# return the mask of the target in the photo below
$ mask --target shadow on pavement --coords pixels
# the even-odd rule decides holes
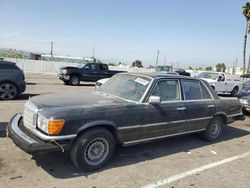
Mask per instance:
[[[21,94],[18,96],[17,97],[15,100],[27,100],[31,97],[39,95],[40,94],[34,94],[25,93]]]
[[[0,138],[2,138],[6,137],[6,128],[8,124],[8,122],[0,122]]]
[[[103,171],[109,169],[116,168],[133,164],[165,156],[172,155],[177,153],[184,152],[194,149],[213,144],[215,143],[211,142],[204,141],[197,133],[189,135],[174,137],[159,141],[127,147],[117,146],[115,154],[112,161],[103,169],[98,172]],[[97,172],[89,173],[85,173],[81,172],[77,169],[74,166],[70,161],[69,152],[62,153],[60,152],[52,152],[48,153],[40,153],[32,156],[35,161],[36,161],[37,165],[41,167],[48,173],[52,176],[56,178],[63,179],[76,177],[81,176],[88,176]],[[249,131],[244,130],[228,126],[225,126],[223,134],[221,138],[218,142],[225,141],[244,136],[249,135]]]

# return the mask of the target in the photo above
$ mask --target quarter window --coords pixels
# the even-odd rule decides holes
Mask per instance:
[[[162,102],[167,101],[176,101],[180,100],[180,90],[179,81],[177,80],[162,80],[158,82],[152,93],[153,96],[158,96],[160,97]]]
[[[183,92],[184,92],[185,100],[193,100],[202,99],[202,96],[200,87],[198,81],[194,80],[182,80]]]
[[[202,83],[200,83],[202,93],[203,99],[212,99],[211,96],[208,91]]]

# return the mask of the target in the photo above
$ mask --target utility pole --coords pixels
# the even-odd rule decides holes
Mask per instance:
[[[166,58],[167,54],[165,54],[164,57],[164,66],[166,66]]]
[[[93,52],[92,56],[94,59],[95,55],[95,46],[93,46]]]
[[[51,41],[51,50],[50,55],[53,56],[53,41]]]
[[[51,51],[50,52],[51,58],[53,61],[53,54],[54,56],[53,51],[53,41],[51,41]]]
[[[250,72],[250,54],[249,57],[247,70],[247,74],[248,73]]]
[[[232,72],[233,76],[235,73],[235,61],[233,61],[233,65]]]
[[[156,64],[156,68],[158,64],[159,55],[160,51],[158,50],[157,49],[157,53]]]

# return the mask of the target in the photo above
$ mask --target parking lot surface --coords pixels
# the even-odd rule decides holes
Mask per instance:
[[[60,152],[40,153],[32,156],[17,148],[10,139],[6,137],[4,130],[9,120],[15,113],[22,112],[24,103],[28,100],[29,97],[46,93],[65,92],[86,92],[94,89],[93,84],[82,84],[77,87],[63,85],[63,83],[57,79],[56,75],[26,74],[27,86],[26,92],[17,99],[12,101],[0,101],[0,187],[81,187],[85,188],[114,187],[221,187],[250,187],[250,117],[243,121],[239,121],[224,127],[224,132],[221,139],[215,143],[210,143],[203,140],[196,134],[169,138],[164,140],[124,148],[118,146],[113,160],[103,169],[97,172],[89,173],[82,173],[73,166],[70,161],[69,154]]]

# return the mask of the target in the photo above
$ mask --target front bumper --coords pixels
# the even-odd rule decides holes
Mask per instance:
[[[58,77],[59,79],[65,81],[69,81],[70,80],[70,76],[68,75],[63,74],[59,74]]]
[[[249,113],[250,113],[250,105],[243,105],[243,107],[242,108]]]
[[[6,130],[7,132],[7,136],[11,138],[16,145],[23,150],[28,153],[33,153],[43,151],[52,151],[61,150],[63,151],[69,149],[72,142],[73,141],[66,140],[68,141],[43,140],[39,138],[26,129],[24,127],[22,121],[22,115],[20,114],[16,114],[10,121],[8,126]]]

